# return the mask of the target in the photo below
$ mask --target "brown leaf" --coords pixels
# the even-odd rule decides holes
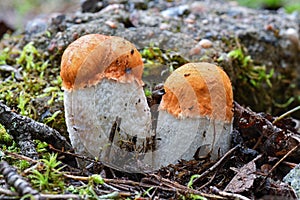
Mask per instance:
[[[256,171],[256,165],[253,159],[252,161],[243,166],[242,168],[236,170],[238,171],[238,172],[229,183],[226,187],[225,190],[233,193],[242,193],[240,192],[248,191],[253,185],[254,180],[256,177],[255,173]]]

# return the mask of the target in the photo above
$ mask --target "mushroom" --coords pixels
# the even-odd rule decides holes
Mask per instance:
[[[214,161],[229,149],[233,115],[232,111],[233,95],[230,80],[222,69],[212,64],[204,63],[189,63],[177,69],[168,77],[160,94],[164,94],[160,103],[155,135],[151,125],[151,113],[144,94],[142,77],[143,69],[143,64],[141,56],[133,44],[123,38],[96,34],[89,34],[81,37],[69,45],[63,54],[61,64],[61,76],[63,81],[65,117],[70,139],[76,153],[98,159],[108,166],[121,170],[131,172],[141,172],[157,169],[162,166],[175,163],[180,159],[190,160],[190,159],[210,156]],[[86,162],[79,161],[82,167]]]
[[[165,94],[163,96],[159,108],[159,113],[156,132],[156,139],[155,164],[154,168],[167,165],[172,163],[176,163],[179,159],[190,160],[194,158],[204,158],[210,156],[211,160],[215,160],[224,154],[230,148],[230,134],[232,127],[233,111],[232,113],[233,101],[233,94],[230,80],[224,71],[219,67],[212,64],[202,62],[200,63],[189,63],[182,66],[175,70],[167,79],[164,85]]]
[[[90,34],[81,37],[69,45],[63,54],[61,64],[61,70],[60,74],[63,82],[65,117],[70,139],[76,153],[99,159],[110,166],[127,171],[134,171],[140,168],[145,169],[145,166],[137,166],[132,169],[129,168],[137,163],[151,165],[152,159],[142,155],[151,149],[150,139],[153,135],[151,128],[151,115],[143,89],[143,81],[141,80],[143,69],[143,62],[141,56],[133,44],[123,38],[111,36],[106,36],[98,34]],[[83,166],[84,162],[79,161],[79,165]],[[141,154],[141,161],[138,159]]]

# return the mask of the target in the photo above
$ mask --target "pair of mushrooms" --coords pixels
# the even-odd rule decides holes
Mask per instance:
[[[233,95],[230,81],[227,75],[221,68],[209,63],[192,63],[186,64],[175,70],[167,79],[164,85],[165,92],[160,103],[156,130],[152,129],[151,113],[144,94],[142,77],[143,69],[143,62],[141,56],[133,44],[123,38],[112,36],[106,36],[98,34],[90,34],[81,37],[69,45],[62,56],[61,67],[61,76],[63,81],[64,95],[65,116],[70,139],[76,153],[96,158],[109,166],[120,170],[132,172],[149,171],[174,163],[181,159],[189,160],[195,158],[210,156],[214,161],[228,150],[230,143],[230,134],[233,116],[232,109]]]

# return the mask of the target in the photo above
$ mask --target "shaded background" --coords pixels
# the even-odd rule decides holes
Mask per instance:
[[[80,0],[24,0],[0,0],[0,21],[8,26],[13,29],[17,30],[18,32],[23,30],[27,22],[37,17],[41,17],[46,16],[53,13],[64,13],[80,11]]]
[[[33,19],[36,17],[41,17],[44,15],[48,15],[52,13],[57,13],[79,12],[81,3],[85,0],[25,0],[0,0],[0,22],[4,23],[8,26],[19,31],[23,29],[28,21]],[[295,11],[300,11],[300,1],[290,0],[236,0],[241,5],[259,9],[279,9],[283,7],[287,12],[291,13]]]

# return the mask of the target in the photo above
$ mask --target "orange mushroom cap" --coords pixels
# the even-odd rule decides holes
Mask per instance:
[[[233,112],[232,110],[233,106],[233,94],[230,80],[226,73],[218,66],[212,64],[201,62],[203,63],[188,63],[177,69],[168,77],[164,85],[165,92],[160,105],[160,110],[164,110],[178,118],[183,117],[190,117],[192,118],[205,116],[214,119],[222,120],[228,122],[232,122]]]
[[[142,77],[143,65],[142,57],[133,44],[122,38],[114,36],[108,36],[97,34],[90,34],[81,37],[69,45],[63,54],[61,62],[61,70],[60,75],[63,81],[63,87],[67,90],[78,89],[92,86],[97,84],[104,78],[111,79],[122,82],[128,82],[137,81],[139,85],[143,85]]]

